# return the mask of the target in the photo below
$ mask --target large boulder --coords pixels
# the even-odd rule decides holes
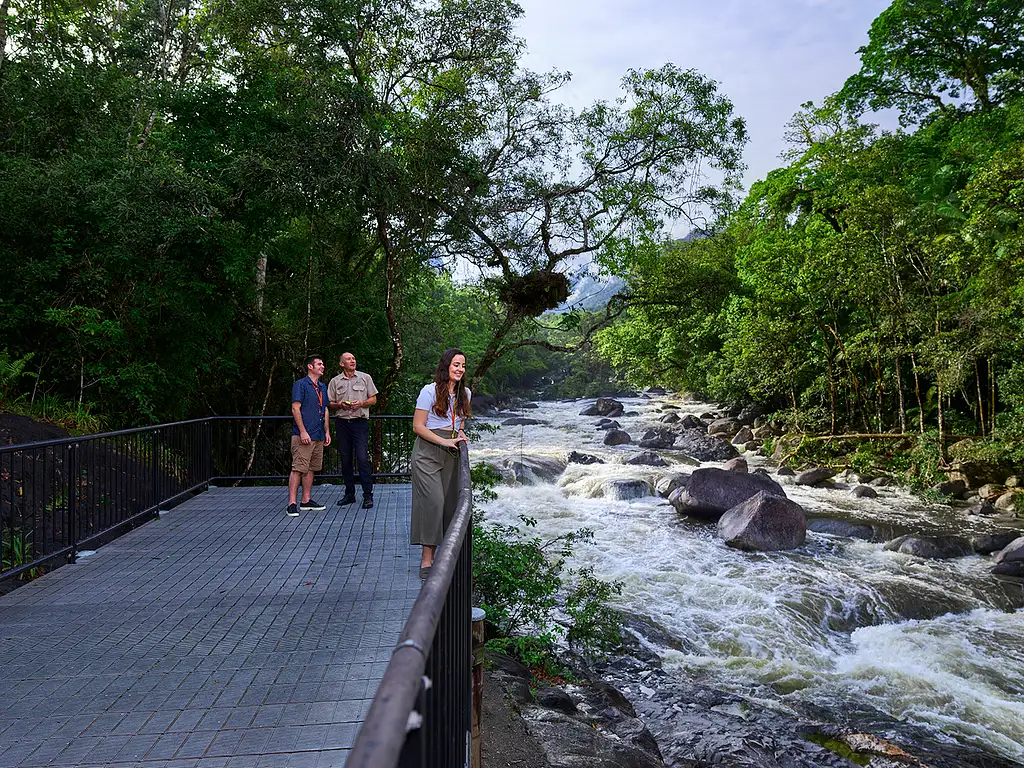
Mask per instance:
[[[613,446],[618,445],[628,444],[632,443],[632,439],[628,433],[622,430],[617,429],[613,429],[608,431],[603,442],[607,445]]]
[[[961,479],[954,479],[941,482],[932,486],[931,490],[941,495],[959,499],[964,498],[967,494],[968,489],[966,483]]]
[[[690,414],[683,417],[680,423],[680,426],[685,429],[697,429],[702,432],[706,432],[707,427],[699,418],[691,414]]]
[[[649,484],[641,480],[631,479],[629,480],[613,480],[609,481],[604,484],[605,497],[615,500],[624,501],[651,496],[652,490]]]
[[[532,485],[555,482],[566,468],[567,464],[563,459],[552,456],[525,455],[515,458],[506,458],[497,463],[495,467],[506,483],[513,484]]]
[[[742,426],[731,441],[732,445],[743,446],[754,440],[752,430],[746,426]]]
[[[796,475],[795,481],[797,485],[813,486],[817,485],[835,476],[835,472],[831,469],[818,467],[803,471]]]
[[[615,429],[621,429],[621,425],[618,421],[607,419],[597,425],[597,430],[601,431],[605,431]]]
[[[975,552],[980,555],[987,555],[1000,552],[1016,540],[1021,535],[1019,531],[1003,531],[995,533],[973,536],[970,540]]]
[[[680,422],[680,417],[675,413],[670,413],[666,415],[661,417],[659,421],[666,424],[674,424]]]
[[[638,445],[642,448],[660,450],[669,449],[674,445],[676,438],[675,433],[668,429],[663,428],[659,429],[652,429],[645,432]]]
[[[741,426],[735,419],[726,418],[724,419],[718,419],[709,424],[707,430],[709,435],[735,435],[739,430]]]
[[[593,455],[573,451],[568,455],[567,462],[570,463],[574,463],[583,465],[600,464],[604,463],[603,459]]]
[[[948,559],[973,554],[974,550],[971,544],[966,538],[951,535],[935,536],[923,536],[911,534],[896,538],[886,543],[882,549],[927,559]]]
[[[1004,512],[1015,512],[1017,508],[1017,493],[1009,492],[998,497],[994,504],[996,510]]]
[[[998,510],[996,508],[988,499],[982,499],[968,508],[967,513],[969,515],[976,515],[987,516],[996,514]]]
[[[629,465],[637,465],[659,467],[666,467],[670,464],[656,453],[646,451],[632,457],[625,462]]]
[[[672,492],[679,488],[685,487],[689,480],[689,474],[673,473],[659,478],[655,485],[655,490],[658,495],[666,498],[670,496]]]
[[[684,431],[675,442],[675,447],[691,457],[701,462],[712,461],[726,461],[736,456],[737,452],[735,448],[725,441],[704,434],[698,430],[693,429]]]
[[[872,541],[877,537],[874,527],[870,525],[830,519],[819,518],[807,521],[807,530],[828,535]]]
[[[866,498],[873,499],[878,497],[877,491],[873,488],[867,485],[857,485],[850,490],[851,497],[860,498]]]
[[[717,532],[727,545],[747,551],[773,551],[793,549],[802,545],[806,537],[806,517],[800,505],[784,497],[762,491],[745,501],[727,510],[717,522]]]
[[[513,417],[502,422],[502,426],[531,425],[538,425],[546,423],[540,420],[526,417]]]
[[[694,470],[686,487],[675,492],[670,499],[677,510],[684,514],[717,518],[728,509],[734,507],[761,492],[785,498],[785,493],[780,485],[770,478],[763,475],[731,472],[716,468],[703,468]]]
[[[991,568],[991,572],[995,575],[1007,576],[1019,578],[1024,578],[1024,561],[1013,561],[996,564]]]
[[[731,459],[724,465],[724,469],[728,471],[744,473],[748,472],[748,464],[745,458],[739,457]]]
[[[598,415],[614,418],[623,415],[624,407],[622,403],[612,398],[598,398],[595,404],[597,409]]]
[[[998,564],[1012,562],[1024,562],[1024,536],[1020,536],[1007,545],[995,555],[994,562]]]

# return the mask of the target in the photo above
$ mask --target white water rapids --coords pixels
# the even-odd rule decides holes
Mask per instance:
[[[638,452],[635,441],[663,415],[659,408],[669,402],[680,407],[679,416],[713,409],[704,403],[659,399],[622,399],[629,416],[615,418],[634,439],[633,445],[606,447],[594,418],[577,415],[590,401],[546,402],[519,414],[544,421],[544,425],[508,426],[481,436],[470,446],[473,463],[525,456],[565,456],[572,450],[598,455],[607,464],[570,465],[557,483],[497,488],[498,500],[482,504],[486,521],[517,525],[521,514],[538,520],[534,534],[546,538],[584,527],[594,530],[594,541],[578,547],[572,566],[591,565],[599,577],[624,581],[619,607],[649,618],[677,639],[676,649],[660,648],[667,671],[749,696],[837,714],[878,711],[951,738],[1024,762],[1024,598],[1020,584],[991,576],[989,557],[974,556],[949,560],[924,560],[883,550],[881,544],[809,532],[805,546],[788,553],[747,553],[728,548],[715,535],[714,525],[683,518],[662,498],[649,497],[622,502],[603,497],[608,481],[637,478],[653,483],[663,475],[693,467],[652,468],[621,463]],[[963,510],[923,504],[905,491],[880,487],[877,500],[855,499],[845,490],[788,486],[783,489],[812,516],[881,524],[895,531],[976,533],[1020,525],[1020,521],[969,518]]]

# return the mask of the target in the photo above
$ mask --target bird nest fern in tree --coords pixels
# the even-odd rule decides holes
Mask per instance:
[[[497,294],[502,303],[513,313],[522,317],[534,317],[557,307],[568,299],[571,290],[569,280],[564,274],[543,270],[535,270],[523,275],[518,275],[496,281]]]

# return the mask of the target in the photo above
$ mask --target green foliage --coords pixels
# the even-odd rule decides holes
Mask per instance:
[[[589,568],[563,574],[565,560],[571,555],[576,544],[593,539],[592,531],[580,529],[547,541],[526,535],[513,525],[485,525],[478,521],[474,524],[474,585],[488,618],[504,639],[501,644],[507,651],[516,653],[529,667],[538,666],[538,661],[550,659],[551,645],[557,637],[563,637],[571,644],[590,651],[607,651],[620,643],[618,614],[607,604],[613,595],[621,594],[622,585],[618,582],[607,583],[595,577]],[[553,614],[564,591],[562,603],[569,622],[564,627],[554,621]],[[524,528],[534,528],[537,521],[521,515]]]
[[[32,539],[32,531],[12,528],[6,528],[0,538],[0,566],[6,571],[22,566],[31,561],[33,556]],[[34,579],[43,574],[44,570],[40,567],[33,567],[19,577],[24,580]]]
[[[470,472],[474,498],[474,502],[481,502],[492,501],[498,497],[493,488],[500,483],[502,479],[500,474],[491,464],[483,463],[472,466]]]
[[[30,352],[19,358],[13,358],[6,347],[0,350],[0,407],[4,407],[14,391],[22,377],[35,377],[34,373],[25,370],[28,363],[34,355]]]

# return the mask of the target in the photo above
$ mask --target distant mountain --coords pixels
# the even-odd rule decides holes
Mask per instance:
[[[585,275],[576,284],[572,292],[564,303],[554,310],[555,313],[562,313],[574,309],[581,309],[592,312],[603,309],[612,297],[626,286],[623,280],[617,277],[596,277],[589,275]]]

